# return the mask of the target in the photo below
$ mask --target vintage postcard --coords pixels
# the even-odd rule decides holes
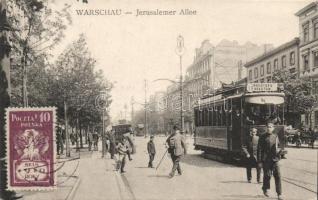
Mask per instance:
[[[0,0],[0,199],[97,200],[255,200],[275,199],[283,200],[317,200],[318,98],[318,0]]]

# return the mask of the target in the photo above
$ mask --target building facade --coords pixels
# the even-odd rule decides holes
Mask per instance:
[[[266,44],[258,46],[250,42],[246,42],[245,44],[241,45],[236,41],[231,41],[224,39],[214,47],[208,40],[204,40],[201,44],[200,48],[196,48],[193,64],[188,67],[186,71],[186,81],[189,82],[187,90],[194,95],[195,98],[199,98],[210,91],[217,88],[221,87],[222,83],[230,83],[234,81],[240,80],[244,75],[241,66],[249,60],[266,52],[274,48],[271,44]]]
[[[292,73],[298,73],[299,69],[299,61],[298,57],[299,53],[299,40],[300,39],[296,38],[254,59],[248,62],[244,65],[246,69],[247,73],[247,79],[248,83],[267,82],[272,82],[272,76],[275,71],[283,69],[289,70]]]
[[[299,74],[300,78],[309,77],[312,82],[312,93],[317,99],[318,93],[318,6],[317,2],[313,2],[308,5],[300,10],[295,14],[299,19],[299,32],[300,40],[299,49],[300,55],[299,57],[300,61]],[[318,128],[318,106],[315,106],[311,115],[307,116],[302,116],[302,121],[308,126],[312,128]]]

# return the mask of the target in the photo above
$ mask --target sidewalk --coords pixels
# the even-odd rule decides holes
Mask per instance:
[[[56,171],[57,175],[57,187],[55,190],[45,191],[26,191],[20,192],[24,195],[23,200],[37,200],[41,199],[54,200],[65,200],[72,199],[74,192],[78,186],[80,182],[79,171],[79,167],[80,159],[78,159],[78,153],[72,148],[70,158],[65,157],[65,154],[59,158],[57,156],[57,162],[55,166]],[[86,151],[88,150],[83,150]]]
[[[111,160],[108,152],[105,158],[101,158],[101,151],[93,151],[92,158],[87,158],[81,159],[80,167],[81,181],[80,185],[77,189],[73,199],[76,200],[86,200],[90,199],[94,200],[115,199],[113,200],[124,199],[131,199],[130,194],[122,180],[122,176],[119,172],[115,170],[115,160]]]

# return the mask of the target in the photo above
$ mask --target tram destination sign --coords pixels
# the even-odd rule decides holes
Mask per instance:
[[[250,92],[273,92],[278,91],[278,84],[276,83],[251,83],[247,84],[247,91]]]

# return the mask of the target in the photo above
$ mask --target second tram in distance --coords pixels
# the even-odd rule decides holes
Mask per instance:
[[[284,149],[285,144],[284,129],[284,93],[282,87],[276,83],[250,83],[252,84],[239,85],[220,90],[211,95],[200,99],[194,109],[195,128],[194,143],[195,149],[203,151],[208,154],[213,154],[225,161],[242,160],[242,146],[245,142],[251,128],[256,128],[259,135],[264,134],[266,130],[266,124],[269,120],[275,124],[274,134],[278,134],[280,148]]]

